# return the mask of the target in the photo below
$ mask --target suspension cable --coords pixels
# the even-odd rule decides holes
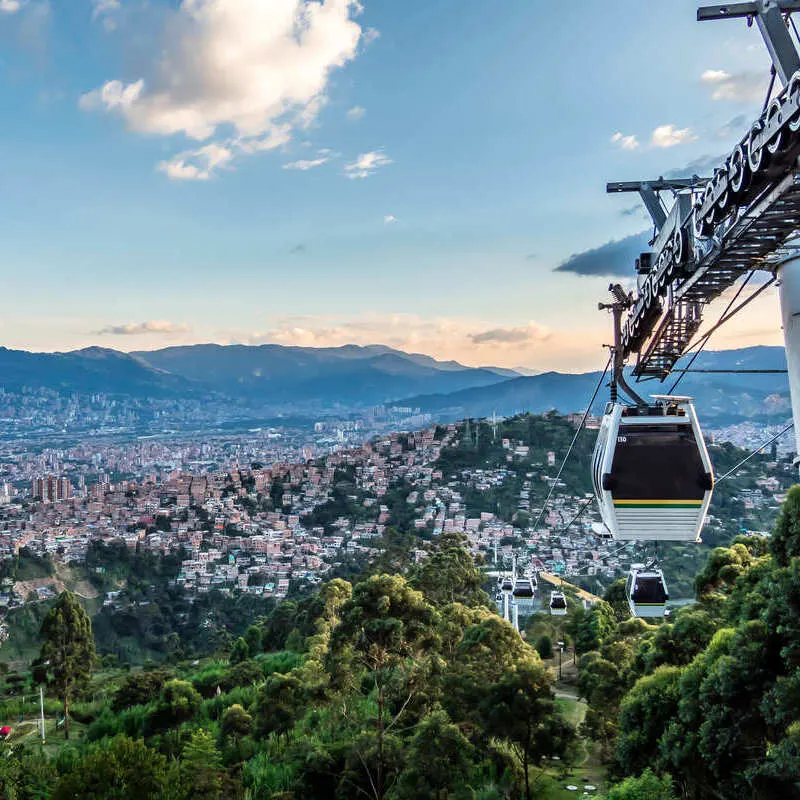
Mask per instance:
[[[725,480],[735,472],[752,458],[778,439],[782,436],[794,426],[794,422],[791,422],[777,434],[764,443],[722,476],[715,481],[716,485]]]
[[[593,496],[584,501],[579,510],[567,524],[558,533],[566,533],[572,526],[583,514],[588,507],[595,499]]]
[[[760,295],[764,291],[774,283],[776,279],[774,275],[747,298],[734,308],[732,308],[734,304],[755,273],[755,269],[751,271],[716,322],[696,343],[694,351],[688,350],[684,355],[692,353],[692,357],[686,367],[672,385],[667,394],[672,394],[705,346],[714,332]]]
[[[737,307],[721,316],[711,329],[704,334],[693,347],[704,346],[706,340],[720,327],[736,315],[740,311],[759,296],[764,291],[775,283],[776,278],[774,275],[757,289],[748,297],[740,303]],[[694,351],[690,349],[682,355],[688,355]]]
[[[594,389],[593,393],[567,451],[557,473],[556,477],[551,485],[549,492],[533,526],[536,529],[546,510],[564,468],[587,418],[612,362],[613,355],[610,355],[603,371]]]

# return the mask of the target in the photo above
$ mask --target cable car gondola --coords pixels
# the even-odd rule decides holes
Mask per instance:
[[[649,541],[698,541],[714,487],[712,467],[691,398],[656,395],[654,405],[629,407],[617,402],[609,403],[602,421],[593,458],[593,483],[603,522],[614,539]]]
[[[534,588],[530,579],[526,578],[517,578],[513,590],[513,597],[516,599],[531,599],[534,595]]]
[[[550,597],[550,611],[551,615],[566,615],[567,611],[567,605],[565,596],[562,592],[552,591]]]
[[[504,592],[511,592],[513,589],[513,584],[511,578],[508,576],[504,576],[501,586],[501,590]]]
[[[664,577],[663,572],[653,566],[647,567],[642,564],[633,564],[626,582],[626,594],[631,613],[634,617],[655,618],[666,616],[666,605],[669,595]]]

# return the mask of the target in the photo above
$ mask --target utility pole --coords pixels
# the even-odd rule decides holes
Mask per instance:
[[[44,711],[43,700],[43,686],[44,685],[40,684],[40,715],[41,735],[41,739],[43,746],[46,742],[45,727]]]
[[[626,293],[620,284],[610,284],[608,289],[615,301],[611,303],[598,303],[598,310],[610,310],[612,313],[614,333],[614,343],[611,348],[612,356],[612,376],[610,386],[610,398],[612,403],[617,402],[617,389],[618,385],[638,406],[648,406],[647,402],[628,385],[623,375],[625,354],[621,341],[621,320],[623,312],[629,309],[633,303],[633,296]]]
[[[559,648],[559,661],[558,676],[559,682],[562,678],[562,656],[564,648],[564,641],[558,641],[557,644]]]

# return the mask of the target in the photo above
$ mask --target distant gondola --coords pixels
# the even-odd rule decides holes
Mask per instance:
[[[593,458],[593,483],[603,522],[614,539],[658,541],[697,541],[709,506],[714,482],[711,463],[691,399],[686,397],[655,396],[655,405],[643,407],[627,407],[620,403],[609,403],[602,421]]]
[[[533,598],[534,594],[534,588],[530,578],[517,578],[513,588],[513,597],[516,599],[526,599]]]
[[[513,585],[512,581],[510,577],[506,576],[503,580],[501,586],[501,590],[504,592],[511,592],[513,589]]]
[[[550,611],[551,615],[566,615],[567,611],[567,604],[565,596],[562,592],[552,591],[550,598]]]
[[[652,567],[648,568],[641,564],[634,564],[631,568],[626,584],[626,594],[631,614],[635,617],[655,618],[665,616],[667,602],[669,595],[663,573],[660,569]]]

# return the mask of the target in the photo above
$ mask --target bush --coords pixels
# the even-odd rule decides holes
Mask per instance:
[[[172,676],[169,672],[162,670],[155,670],[131,674],[127,676],[114,696],[111,706],[114,711],[120,711],[132,706],[146,704],[156,698],[160,693],[164,685]]]
[[[174,679],[165,683],[156,707],[148,720],[150,726],[157,730],[176,726],[193,718],[200,708],[202,703],[202,698],[190,682]]]

